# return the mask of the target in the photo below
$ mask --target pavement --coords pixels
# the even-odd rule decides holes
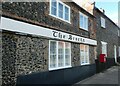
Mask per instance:
[[[114,66],[110,68],[103,72],[93,75],[93,76],[83,80],[73,85],[74,86],[120,86],[120,66]]]

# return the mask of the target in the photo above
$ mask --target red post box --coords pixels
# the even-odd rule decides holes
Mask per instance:
[[[101,63],[105,63],[106,61],[105,54],[100,54],[99,60]]]

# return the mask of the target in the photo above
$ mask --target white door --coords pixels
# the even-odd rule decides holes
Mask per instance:
[[[114,54],[115,62],[117,62],[117,56],[116,45],[114,45]]]

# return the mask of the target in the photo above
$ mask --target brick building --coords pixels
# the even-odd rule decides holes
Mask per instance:
[[[105,15],[105,11],[103,10],[101,10],[95,7],[94,10],[94,16],[96,17],[95,19],[95,23],[94,28],[98,29],[96,31],[97,47],[97,58],[99,58],[99,55],[102,54],[106,54],[106,66],[107,68],[111,66],[115,65],[115,63],[119,61],[119,58],[118,58],[120,55],[119,56],[120,52],[119,48],[120,42],[119,43],[120,32],[119,34],[120,29],[116,24]]]
[[[104,41],[101,43],[107,44],[110,42],[114,43],[118,48],[118,36],[116,36],[117,29],[115,29],[115,33],[112,29],[117,27],[112,21],[97,9],[94,10],[94,15],[90,13],[84,9],[74,2],[63,2],[58,0],[54,2],[56,0],[50,0],[50,2],[3,2],[2,5],[2,18],[1,16],[2,29],[0,34],[2,35],[2,83],[3,85],[7,84],[11,84],[12,86],[16,84],[34,84],[32,85],[39,84],[72,84],[83,79],[88,77],[96,73],[96,65],[95,61],[99,56],[101,49],[100,41]],[[108,27],[105,29],[100,27],[100,20],[99,15],[106,19],[107,23],[111,24],[111,32],[116,34],[111,36],[107,28],[109,28],[109,25],[105,26]],[[104,30],[108,34],[103,34],[99,37],[100,31]],[[107,55],[108,57],[112,58],[113,54],[111,50]],[[106,35],[109,35],[114,41],[109,40]]]
[[[65,2],[59,1],[55,2],[49,1],[51,2],[4,2],[2,6],[3,7],[2,12],[3,12],[1,20],[2,22],[2,44],[3,49],[2,58],[2,66],[3,64],[2,71],[2,80],[3,84],[15,84],[17,78],[17,83],[28,84],[64,84],[69,83],[67,84],[72,84],[79,80],[83,79],[94,74],[95,74],[96,70],[95,69],[95,51],[97,43],[96,38],[95,29],[94,31],[93,26],[94,16],[85,10],[75,3],[73,2]]]

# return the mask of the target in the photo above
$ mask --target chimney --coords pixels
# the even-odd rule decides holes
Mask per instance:
[[[105,14],[105,10],[102,8],[98,9],[103,13]]]

